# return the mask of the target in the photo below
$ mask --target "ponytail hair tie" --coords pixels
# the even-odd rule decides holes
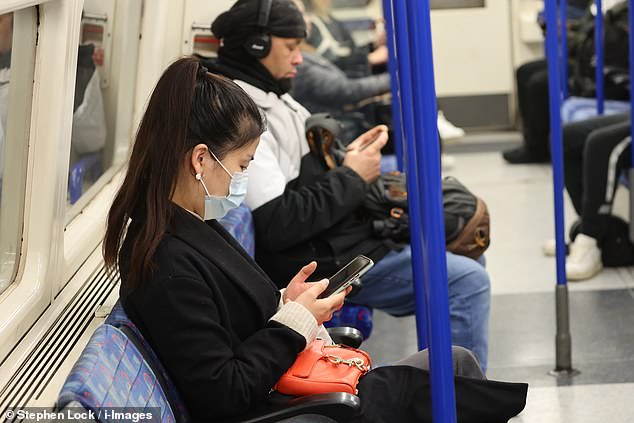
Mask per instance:
[[[205,76],[208,72],[208,68],[201,64],[199,64],[198,71],[197,70],[197,75],[198,77]]]

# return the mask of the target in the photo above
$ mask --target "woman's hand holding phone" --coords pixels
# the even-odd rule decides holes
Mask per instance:
[[[298,296],[295,301],[303,306],[312,313],[317,321],[318,325],[320,325],[332,318],[332,314],[343,306],[345,296],[350,292],[350,288],[341,292],[319,300],[318,297],[328,286],[330,282],[326,279],[314,283],[310,283],[308,289]]]
[[[317,264],[314,260],[301,269],[293,278],[287,286],[284,292],[283,297],[283,302],[284,304],[290,301],[295,301],[297,297],[309,288],[310,288],[311,284],[305,281],[313,274],[317,267]]]
[[[331,319],[334,312],[342,307],[345,296],[351,291],[351,287],[340,293],[323,299],[316,298],[328,287],[329,283],[327,279],[312,283],[307,283],[306,280],[313,274],[317,267],[317,263],[313,261],[301,269],[290,282],[284,292],[283,299],[284,304],[290,301],[295,301],[302,305],[311,312],[319,324]]]

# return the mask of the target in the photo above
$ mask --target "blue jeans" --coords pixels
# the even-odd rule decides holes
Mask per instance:
[[[452,343],[469,349],[474,352],[480,362],[482,369],[486,371],[488,350],[490,298],[490,279],[484,267],[484,258],[479,262],[464,256],[457,255],[447,252],[446,257],[447,263],[449,306],[452,339]],[[414,314],[415,306],[411,260],[411,250],[409,246],[400,252],[392,251],[381,260],[362,278],[363,288],[357,295],[347,301],[376,308],[395,316],[402,316]]]

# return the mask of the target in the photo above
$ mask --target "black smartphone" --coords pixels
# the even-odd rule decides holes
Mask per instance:
[[[321,299],[340,292],[346,288],[355,280],[359,278],[369,270],[374,264],[371,259],[362,255],[359,255],[336,273],[336,274],[329,278],[329,286],[317,297]]]

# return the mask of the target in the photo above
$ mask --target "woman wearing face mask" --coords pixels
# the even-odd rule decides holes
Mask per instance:
[[[110,209],[104,245],[105,261],[110,270],[121,272],[121,302],[128,315],[145,337],[170,375],[183,399],[193,421],[208,421],[223,417],[239,415],[272,399],[271,389],[304,348],[316,338],[321,326],[343,303],[345,292],[322,299],[316,299],[327,286],[327,280],[311,284],[304,283],[317,267],[314,261],[301,269],[282,293],[216,220],[241,203],[246,194],[247,168],[253,157],[265,124],[257,106],[237,85],[225,78],[211,74],[193,58],[183,58],[170,65],[155,87],[137,134],[125,179]],[[429,415],[428,380],[419,368],[427,366],[426,353],[419,353],[407,359],[404,371],[374,370],[363,378],[358,390],[364,407],[359,421],[385,421],[386,403],[406,397],[402,390],[417,392],[417,401],[408,401],[404,410],[414,416]],[[487,409],[480,402],[490,402],[491,391],[479,384],[489,382],[478,380],[466,390],[472,394],[475,417],[517,413],[525,398],[525,387],[509,390],[495,388],[504,395]],[[472,354],[463,348],[454,357],[459,374],[484,378]],[[390,395],[385,394],[386,387],[390,387]]]

